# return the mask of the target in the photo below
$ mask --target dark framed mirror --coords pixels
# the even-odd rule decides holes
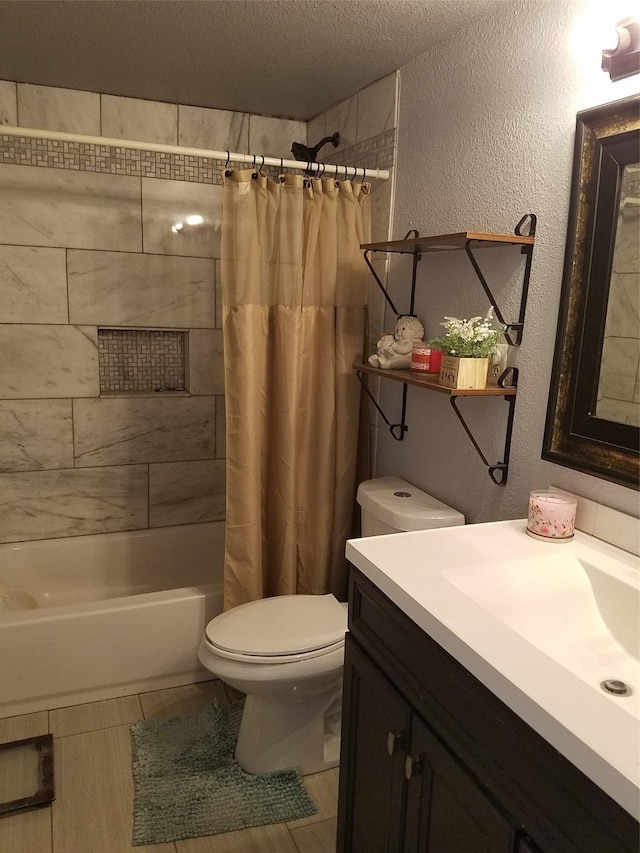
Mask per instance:
[[[640,95],[577,113],[577,118],[571,198],[557,336],[542,455],[544,459],[638,489],[639,485],[640,333]]]

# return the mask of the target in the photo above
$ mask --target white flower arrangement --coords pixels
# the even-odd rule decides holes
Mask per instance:
[[[493,320],[493,308],[490,308],[485,318],[475,317],[467,320],[453,317],[445,317],[441,324],[446,330],[446,335],[429,340],[429,346],[433,349],[438,349],[448,355],[463,358],[475,358],[490,357],[493,353],[497,344],[503,340],[503,330],[497,331],[491,328]]]

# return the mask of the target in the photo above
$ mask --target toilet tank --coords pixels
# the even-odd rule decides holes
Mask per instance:
[[[409,531],[463,525],[466,521],[462,514],[402,479],[397,477],[383,477],[362,482],[358,487],[357,500],[361,507],[361,533],[362,537]]]

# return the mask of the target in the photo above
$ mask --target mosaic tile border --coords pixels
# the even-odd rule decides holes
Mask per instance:
[[[397,136],[396,129],[391,129],[374,137],[339,151],[326,157],[326,163],[345,163],[371,169],[388,169],[396,166],[397,144]]]
[[[185,154],[144,151],[123,147],[113,147],[94,144],[4,135],[0,132],[0,164],[32,166],[67,170],[153,178],[207,184],[222,185],[221,173],[225,166],[225,160],[190,156]],[[391,130],[342,151],[337,155],[326,159],[327,163],[340,162],[367,168],[382,169],[395,165],[396,131]],[[274,167],[263,170],[271,176],[277,176],[279,170]]]
[[[222,184],[221,172],[225,164],[224,160],[195,157],[177,153],[173,154],[74,142],[2,135],[0,131],[0,163],[41,167],[77,171],[166,179],[211,184]]]

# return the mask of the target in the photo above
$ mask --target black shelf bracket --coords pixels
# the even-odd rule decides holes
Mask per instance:
[[[450,403],[472,444],[487,469],[490,478],[497,486],[505,486],[507,482],[512,434],[516,395],[505,395],[503,399],[508,403],[508,412],[503,461],[493,465],[488,460],[476,440],[458,407],[458,397],[454,396],[450,397]],[[498,380],[498,386],[503,388],[512,387],[517,387],[518,375],[518,369],[513,367],[507,367]]]
[[[367,395],[389,428],[390,433],[395,440],[402,441],[406,432],[408,431],[408,427],[405,422],[406,414],[407,385],[403,383],[403,388],[401,414],[401,419],[399,423],[393,424],[388,419],[377,401],[369,389],[367,381],[363,376],[362,371],[356,370],[356,376]]]
[[[384,284],[380,279],[371,263],[369,256],[372,250],[364,250],[364,259],[374,279],[388,304],[393,312],[397,317],[402,316],[393,302]],[[411,252],[413,256],[412,275],[410,297],[410,306],[407,315],[414,315],[417,269],[417,265],[421,257],[421,253]],[[418,238],[420,233],[415,229],[411,229],[403,239],[408,239],[412,236]]]
[[[472,250],[474,243],[482,243],[470,239],[465,242],[464,249],[467,256],[485,293],[494,309],[497,320],[505,327],[504,337],[507,343],[512,346],[517,347],[521,345],[522,341],[533,251],[533,245],[521,245],[521,253],[525,255],[525,266],[523,277],[519,312],[517,322],[509,322],[505,320],[494,296]],[[518,223],[513,231],[518,236],[526,236],[535,237],[537,218],[535,214],[525,214]],[[528,235],[522,235],[522,228],[528,223]]]

